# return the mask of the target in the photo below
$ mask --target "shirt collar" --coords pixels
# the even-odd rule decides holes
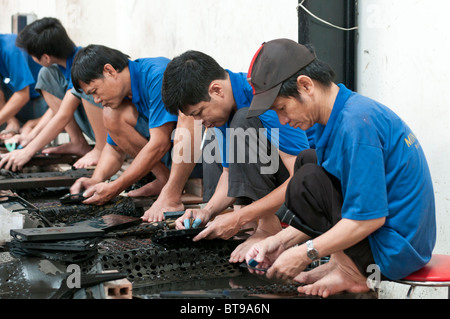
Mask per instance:
[[[338,84],[340,89],[337,96],[329,119],[324,129],[320,130],[322,133],[316,145],[316,149],[322,148],[326,148],[330,137],[336,123],[336,121],[344,105],[350,96],[352,91],[347,88],[342,84]],[[317,133],[319,133],[319,129],[318,131]]]
[[[81,49],[81,47],[76,47],[73,52],[66,60],[66,70],[71,70],[72,68],[73,62],[76,55]]]
[[[140,100],[139,81],[138,62],[129,60],[128,65],[130,73],[131,84],[132,98],[132,102],[135,106],[136,105],[138,104]]]
[[[251,103],[253,96],[252,90],[250,85],[247,81],[246,76],[244,76],[240,73],[236,74],[230,71],[231,70],[226,70],[229,75],[233,93],[233,96],[238,109],[245,107],[249,107]]]

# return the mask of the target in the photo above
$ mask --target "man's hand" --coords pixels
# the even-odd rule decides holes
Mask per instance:
[[[12,152],[5,154],[2,155],[2,158],[0,162],[0,168],[3,168],[2,167],[7,170],[10,170],[14,172],[22,170],[23,166],[30,161],[34,154],[29,155],[27,151],[28,150],[25,149],[21,150],[16,150]]]
[[[202,239],[213,239],[217,238],[226,240],[238,233],[241,227],[239,223],[238,217],[238,213],[232,212],[233,213],[228,213],[217,216],[213,221],[209,223],[206,229],[201,232],[195,237],[194,236],[193,241],[198,241]]]
[[[198,221],[196,225],[198,227],[206,225],[211,218],[211,213],[209,210],[205,209],[189,209],[185,211],[185,214],[176,220],[176,229],[186,229],[185,224],[185,220],[189,220],[191,219],[195,221],[196,220]]]
[[[277,240],[277,237],[271,236],[253,245],[248,251],[245,257],[248,264],[252,259],[259,263],[258,264],[257,268],[263,269],[264,268],[269,268],[273,265],[275,261],[285,250],[285,249],[281,241]],[[249,269],[250,272],[255,272],[259,274],[263,274],[263,272],[253,270]]]
[[[83,177],[78,179],[77,179],[73,185],[71,186],[70,191],[71,194],[78,194],[85,190],[86,190],[98,183],[99,182],[94,180],[91,178]]]
[[[87,198],[82,204],[103,205],[107,203],[116,196],[119,194],[112,183],[107,183],[103,182],[94,185],[86,190],[83,194],[84,197]]]
[[[287,280],[293,279],[299,275],[312,261],[307,257],[306,252],[305,244],[293,247],[285,251],[278,257],[270,268],[267,272],[267,276],[269,279],[273,278],[286,281]]]

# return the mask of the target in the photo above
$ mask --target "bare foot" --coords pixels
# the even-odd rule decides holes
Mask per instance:
[[[256,243],[266,238],[271,236],[272,235],[265,232],[256,230],[256,232],[241,244],[237,246],[230,256],[229,262],[232,263],[244,262],[245,261],[245,257],[249,249]]]
[[[332,255],[328,263],[326,263],[319,266],[313,269],[308,271],[304,271],[297,276],[295,280],[301,283],[306,284],[311,284],[319,280],[332,271],[338,265]]]
[[[78,169],[85,168],[97,165],[100,158],[101,154],[102,151],[96,148],[94,148],[89,152],[77,161],[73,166]]]
[[[338,253],[336,259],[336,267],[329,272],[323,277],[312,284],[304,286],[298,288],[298,292],[303,294],[320,296],[324,298],[341,292],[360,293],[368,292],[371,289],[367,286],[366,279],[359,271],[351,259],[343,253]],[[297,278],[295,278],[296,282]]]
[[[86,143],[85,145],[82,145],[71,142],[65,144],[63,144],[59,146],[47,148],[42,151],[43,154],[71,154],[79,156],[83,156],[89,152],[91,151],[91,147]]]
[[[19,134],[21,129],[19,121],[15,118],[11,118],[13,119],[9,120],[7,125],[5,129],[3,130],[6,132],[10,132],[15,134]]]
[[[128,192],[128,196],[136,198],[137,197],[147,197],[159,195],[161,191],[165,184],[157,179],[143,186],[138,189]]]
[[[184,204],[180,201],[170,201],[165,198],[153,203],[151,207],[145,212],[142,218],[144,222],[155,222],[164,220],[164,212],[169,212],[184,211],[185,209]]]
[[[15,130],[6,130],[6,129],[0,132],[0,139],[2,140],[6,140],[10,139],[19,134],[19,132]]]
[[[272,216],[260,220],[257,228],[255,233],[244,242],[238,246],[237,246],[235,250],[231,253],[229,261],[230,263],[245,262],[245,257],[249,249],[256,243],[281,231],[281,227],[278,219],[276,216]]]

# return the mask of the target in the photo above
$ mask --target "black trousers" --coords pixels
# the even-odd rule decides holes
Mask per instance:
[[[310,149],[300,153],[296,161],[295,166],[294,175],[287,188],[285,205],[291,213],[289,220],[289,224],[294,227],[313,238],[317,237],[324,233],[334,226],[341,218],[341,212],[343,200],[340,181],[317,164],[317,157],[315,151]],[[371,250],[368,238],[365,239],[353,246],[345,250],[344,253],[351,258],[363,275],[368,276],[367,266],[375,264]]]
[[[257,134],[250,139],[246,134],[236,134],[235,138],[234,148],[230,157],[229,169],[228,192],[228,196],[236,198],[235,204],[247,205],[265,196],[282,184],[289,178],[289,173],[281,159],[275,146],[260,134],[259,129],[265,128],[258,116],[247,120],[248,107],[239,109],[234,115],[230,125],[230,129],[239,130],[240,133],[247,132],[249,129]],[[213,163],[209,163],[203,162],[203,178],[204,190],[203,201],[208,201],[213,195],[222,171],[222,160],[219,154],[215,154],[217,157]],[[263,174],[261,172],[263,167],[267,167],[270,162],[276,157],[276,162],[278,165],[278,169],[271,173]],[[203,151],[206,152],[209,147],[209,143],[217,143],[217,139],[213,130],[208,130],[207,140]],[[245,158],[238,158],[244,149]],[[250,161],[250,154],[252,154],[256,162]],[[260,152],[261,149],[265,151]]]

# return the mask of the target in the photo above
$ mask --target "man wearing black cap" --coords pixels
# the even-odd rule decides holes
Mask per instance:
[[[255,96],[249,111],[249,117],[256,116],[270,109],[276,110],[281,122],[305,130],[316,124],[316,151],[309,150],[302,152],[297,159],[294,176],[289,183],[286,194],[287,218],[291,226],[274,236],[254,245],[245,257],[259,262],[258,268],[270,267],[267,272],[268,277],[291,279],[307,284],[298,289],[300,293],[318,295],[324,297],[344,291],[353,292],[368,292],[367,277],[377,278],[400,279],[421,268],[430,260],[436,237],[435,205],[432,181],[424,153],[416,137],[405,123],[393,112],[384,105],[349,90],[343,85],[333,83],[334,73],[329,66],[318,60],[306,47],[288,39],[278,39],[264,44],[254,57],[249,80],[255,89]],[[302,272],[312,261],[331,255],[330,261],[309,272]]]

